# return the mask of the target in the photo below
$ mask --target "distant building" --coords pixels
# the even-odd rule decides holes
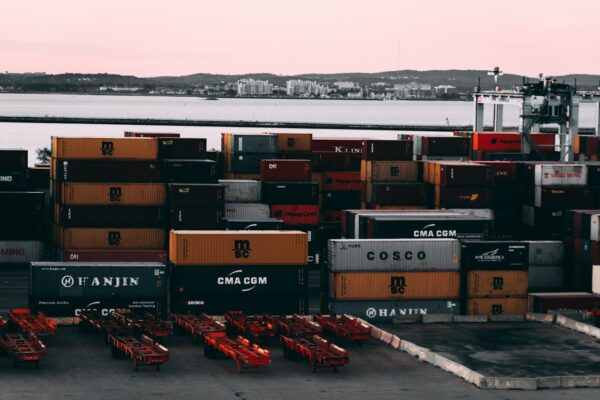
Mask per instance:
[[[141,90],[141,88],[139,87],[131,87],[105,86],[100,86],[98,91],[115,92],[137,92]]]
[[[317,96],[326,95],[328,92],[328,88],[324,85],[320,84],[315,81],[295,80],[288,80],[286,83],[286,92],[288,96]]]
[[[351,90],[356,88],[360,88],[359,84],[355,82],[347,81],[339,81],[332,84],[339,90]]]
[[[405,84],[394,84],[394,93],[396,98],[407,99],[433,98],[435,94],[430,84],[423,84],[413,82]]]
[[[273,85],[267,81],[248,79],[242,79],[237,82],[237,96],[256,96],[271,95],[273,92]]]
[[[440,86],[435,86],[434,89],[436,94],[447,94],[453,92],[457,89],[455,86],[449,85],[438,85]]]

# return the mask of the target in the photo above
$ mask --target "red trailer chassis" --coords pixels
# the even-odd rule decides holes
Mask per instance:
[[[226,337],[227,329],[225,324],[204,313],[199,316],[191,314],[181,314],[173,313],[172,318],[177,326],[193,335],[195,343],[199,343],[200,338],[204,336],[221,337]]]
[[[18,361],[23,363],[30,362],[35,363],[35,367],[39,367],[39,362],[43,359],[47,352],[45,345],[35,335],[28,333],[6,333],[0,337],[0,346],[7,354],[13,358],[14,366],[16,368]]]
[[[280,339],[286,359],[293,359],[296,355],[309,359],[314,374],[318,368],[331,367],[336,373],[338,368],[349,363],[349,359],[348,352],[340,347],[331,343],[317,335],[310,338],[296,337],[294,338],[281,335]]]
[[[251,336],[256,339],[261,338],[267,338],[276,336],[277,332],[277,328],[271,321],[270,317],[262,315],[255,315],[247,316],[241,311],[230,311],[225,314],[225,321],[237,331],[245,335]]]
[[[132,336],[115,334],[111,333],[107,338],[113,350],[113,354],[117,355],[119,353],[132,360],[136,371],[139,371],[139,366],[154,366],[158,372],[162,364],[166,363],[169,359],[169,353],[168,349],[149,337],[145,335],[138,338]]]
[[[235,341],[225,336],[217,337],[204,335],[205,342],[204,349],[205,356],[212,359],[217,357],[218,353],[224,354],[225,356],[234,360],[236,364],[237,370],[240,373],[250,369],[258,371],[261,366],[271,363],[271,355],[269,351],[261,348],[255,344],[251,344],[249,340],[240,336]]]
[[[306,317],[295,314],[288,316],[275,316],[271,317],[271,321],[280,333],[290,337],[300,337],[309,338],[322,333],[323,329],[318,323],[311,321]]]
[[[171,322],[162,320],[151,314],[146,314],[142,317],[137,316],[130,309],[118,309],[110,316],[124,326],[128,326],[141,333],[157,338],[163,338],[172,335],[173,331],[173,326]]]
[[[314,320],[320,324],[326,332],[330,333],[349,342],[357,342],[359,345],[370,338],[372,329],[370,326],[363,323],[356,318],[346,315],[337,316],[335,315],[320,315],[314,314]]]
[[[35,315],[28,309],[13,309],[8,315],[10,320],[20,331],[37,336],[48,336],[56,334],[57,327],[55,322],[47,318],[43,313],[39,312]]]
[[[0,315],[0,330],[4,329],[7,323],[6,320],[4,320]]]

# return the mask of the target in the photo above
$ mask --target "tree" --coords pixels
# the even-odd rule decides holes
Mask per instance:
[[[46,147],[42,148],[40,148],[36,150],[37,156],[37,160],[42,164],[49,164],[51,156],[51,152],[50,148]]]

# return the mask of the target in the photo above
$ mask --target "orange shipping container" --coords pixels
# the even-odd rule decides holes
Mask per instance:
[[[67,228],[55,227],[55,241],[58,246],[66,250],[87,249],[95,249],[99,250],[112,249],[164,249],[166,236],[165,230],[161,229],[99,228]]]
[[[308,238],[306,233],[297,231],[170,231],[169,261],[176,265],[306,265],[308,257]]]
[[[478,298],[476,299],[471,299],[467,300],[467,315],[482,315],[486,316],[497,315],[524,315],[527,311],[527,298]]]
[[[368,182],[394,181],[411,182],[417,182],[419,179],[419,163],[414,161],[373,161],[361,160],[361,180]]]
[[[452,299],[459,298],[460,292],[460,272],[344,272],[330,275],[330,295],[332,299],[341,300],[375,300],[398,299]]]
[[[151,138],[88,138],[52,137],[52,157],[60,159],[89,159],[154,160],[158,158],[158,140]]]
[[[308,133],[274,133],[277,137],[278,141],[277,147],[277,151],[286,153],[291,152],[301,152],[310,153],[312,150],[312,134]]]
[[[166,204],[166,184],[138,184],[108,183],[104,184],[86,183],[63,183],[59,189],[61,203],[67,205],[115,205],[132,206],[130,205],[158,206]]]
[[[528,286],[528,271],[502,270],[497,270],[495,271],[469,271],[467,279],[468,297],[526,297]]]

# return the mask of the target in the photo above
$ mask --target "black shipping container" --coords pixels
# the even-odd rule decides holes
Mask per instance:
[[[166,223],[165,211],[164,207],[137,206],[125,206],[121,207],[105,206],[63,206],[55,205],[54,222],[64,227],[93,227],[98,228],[109,227],[132,228],[143,228],[164,227]]]
[[[31,262],[30,298],[37,299],[56,299],[79,298],[110,299],[164,299],[167,295],[167,267],[159,263],[90,263],[68,262]]]
[[[469,156],[471,144],[469,138],[465,138],[452,136],[444,137],[433,137],[423,136],[419,139],[421,142],[421,154],[429,156]]]
[[[362,155],[361,153],[329,152],[314,152],[311,158],[313,162],[313,172],[334,171],[360,171]]]
[[[480,218],[468,216],[460,217],[429,217],[431,218],[417,216],[411,217],[370,217],[366,216],[366,235],[359,238],[433,238],[452,238],[465,239],[484,240],[488,238],[491,232],[491,221]],[[360,217],[361,223],[364,217]]]
[[[169,183],[216,183],[218,179],[217,166],[216,162],[211,160],[164,160],[164,173],[165,181]]]
[[[108,316],[117,309],[125,308],[131,310],[135,313],[142,315],[148,313],[164,318],[167,317],[167,298],[161,299],[127,298],[107,298],[85,297],[71,297],[69,298],[29,298],[29,308],[36,312],[42,312],[49,317],[77,317],[83,312],[89,312],[98,313],[103,316]]]
[[[207,140],[204,138],[164,138],[158,140],[159,150],[159,157],[162,159],[202,159],[206,158],[206,154]]]
[[[53,159],[53,180],[60,182],[94,182],[105,183],[109,182],[130,183],[144,182],[145,183],[154,183],[162,181],[160,164],[158,161],[136,160],[65,160]]]
[[[219,151],[207,151],[205,157],[203,158],[210,160],[215,161],[217,165],[217,174],[220,180],[221,179],[222,179],[224,174],[223,173],[225,170],[225,163],[223,153]]]
[[[588,172],[588,186],[599,187],[600,187],[600,163],[586,163]]]
[[[28,160],[28,154],[27,150],[21,149],[0,149],[0,170],[23,171],[27,170]]]
[[[171,209],[171,216],[170,225],[171,229],[180,230],[199,230],[218,229],[222,228],[222,220],[224,216],[224,207],[214,208],[200,208],[186,207],[184,208],[175,208]]]
[[[168,184],[168,191],[169,203],[173,208],[182,207],[223,207],[225,199],[225,189],[224,185],[216,184]]]
[[[492,189],[483,187],[463,187],[441,186],[435,186],[435,206],[442,208],[491,208],[493,205]]]
[[[324,211],[335,210],[350,209],[361,208],[361,201],[362,193],[359,191],[326,191],[322,193],[322,200],[321,209]]]
[[[588,209],[596,207],[596,199],[598,194],[596,190],[582,186],[566,186],[562,187],[535,187],[535,201],[533,205],[547,209]]]
[[[286,226],[282,220],[274,218],[267,218],[269,219],[249,220],[223,219],[223,223],[227,230],[281,230]]]
[[[522,223],[530,228],[533,236],[531,239],[561,239],[564,232],[564,210],[551,210],[525,205],[522,208]]]
[[[5,213],[10,215],[11,214],[20,213],[33,214],[43,211],[45,194],[42,192],[0,192],[0,216],[3,216]]]
[[[27,186],[27,173],[23,171],[0,171],[0,191],[24,190]]]
[[[306,266],[177,266],[172,268],[170,284],[172,293],[189,297],[209,296],[243,296],[250,298],[269,296],[273,297],[280,296],[294,296],[306,294]]]
[[[432,193],[431,186],[424,183],[408,183],[386,182],[377,182],[373,183],[366,183],[371,185],[372,194],[369,203],[380,205],[415,205],[427,207],[431,205]]]
[[[364,140],[362,144],[362,157],[364,160],[381,161],[413,160],[413,140]]]
[[[46,240],[47,236],[47,233],[44,228],[44,222],[42,218],[34,219],[30,216],[18,217],[20,216],[3,217],[0,213],[0,240]]]
[[[46,189],[50,189],[50,169],[47,167],[34,167],[28,169],[28,188],[32,190]]]
[[[249,298],[245,296],[236,297],[232,296],[223,297],[197,296],[187,296],[174,293],[171,296],[171,312],[187,313],[190,312],[195,314],[206,313],[213,315],[222,315],[231,310],[240,310],[247,314],[261,314],[288,315],[296,313],[303,314],[308,314],[308,300],[307,296],[301,296],[257,297]]]
[[[318,183],[310,182],[263,182],[262,189],[262,194],[263,202],[267,204],[275,204],[279,205],[294,204],[306,205],[319,203],[319,187]]]
[[[229,168],[229,172],[240,174],[244,173],[249,174],[260,174],[260,166],[261,160],[266,159],[275,159],[279,157],[275,154],[269,153],[242,153],[238,154],[231,154],[231,164]]]
[[[529,258],[529,246],[527,242],[486,241],[463,241],[461,244],[461,267],[463,271],[472,270],[527,270]]]
[[[321,222],[316,228],[316,237],[311,243],[311,245],[323,247],[327,245],[329,239],[337,239],[341,238],[341,222]]]

